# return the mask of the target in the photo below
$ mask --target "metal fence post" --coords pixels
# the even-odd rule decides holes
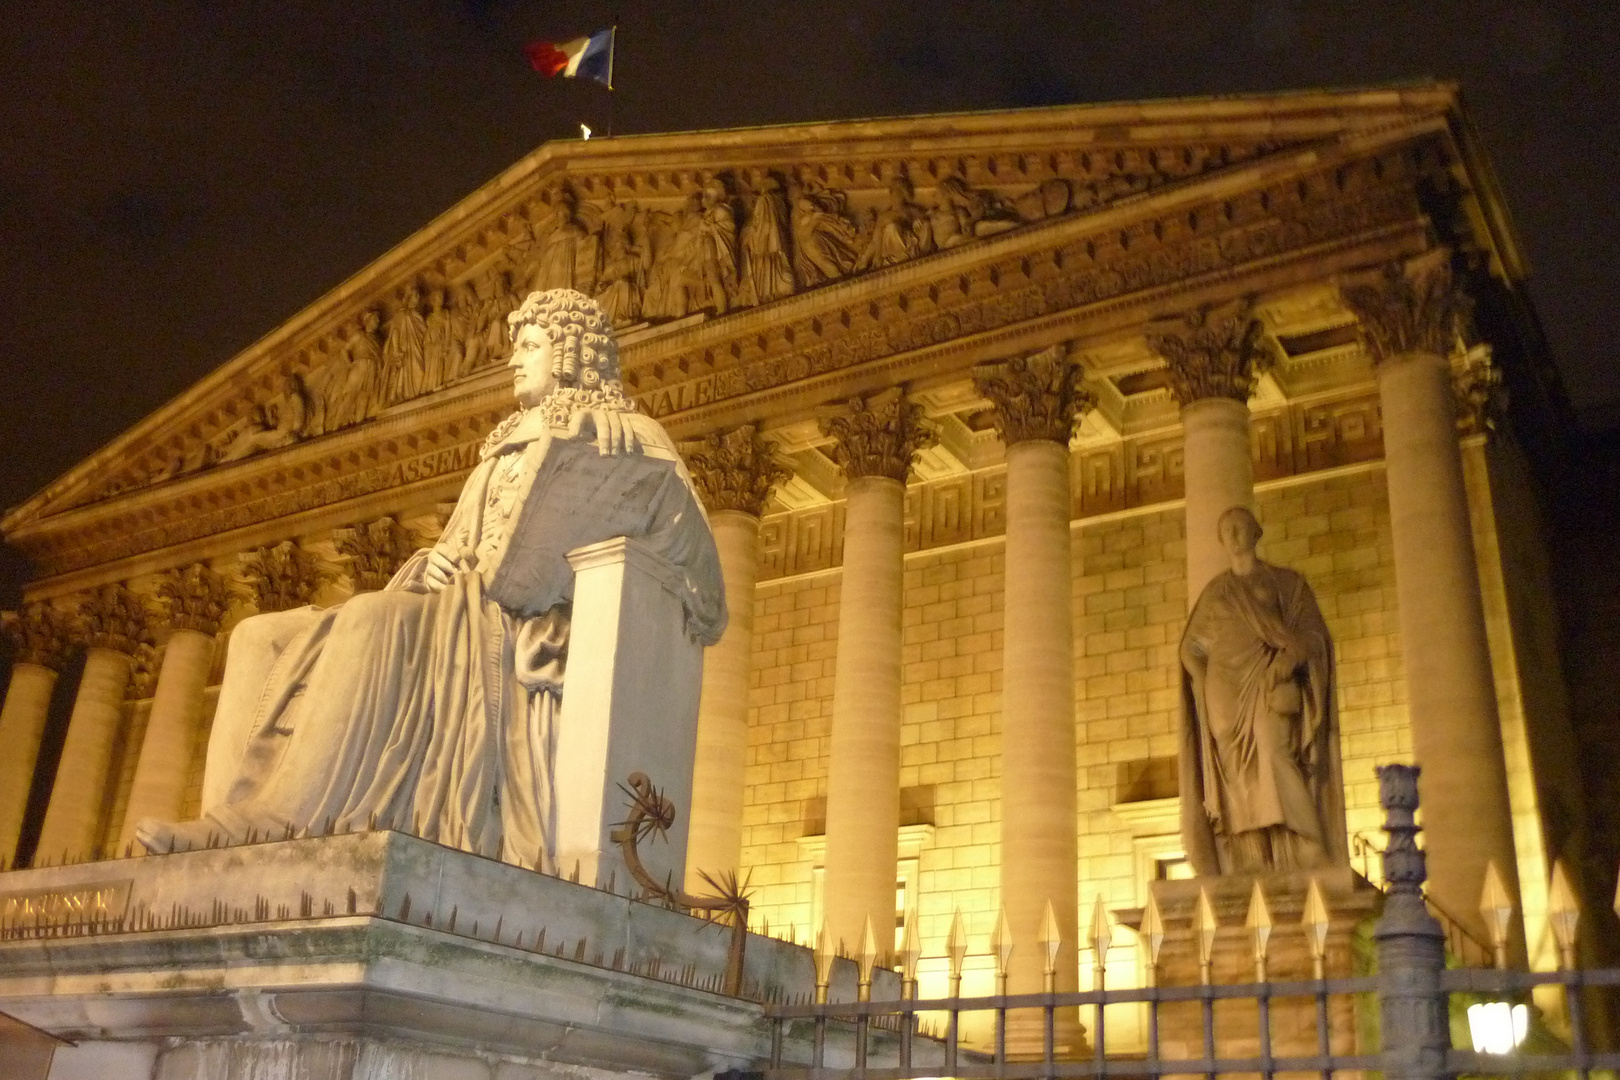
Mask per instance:
[[[1417,846],[1418,766],[1387,765],[1376,768],[1388,839],[1382,858],[1386,888],[1385,907],[1374,931],[1377,947],[1383,1071],[1386,1080],[1441,1080],[1448,1077],[1444,1063],[1450,1044],[1447,998],[1439,983],[1445,962],[1445,933],[1426,907],[1421,887],[1426,877],[1425,855]]]

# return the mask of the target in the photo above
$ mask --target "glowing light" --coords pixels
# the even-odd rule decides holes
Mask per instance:
[[[1502,1055],[1510,1053],[1525,1040],[1528,1030],[1528,1010],[1525,1004],[1512,1005],[1507,1002],[1486,1002],[1469,1006],[1467,1013],[1472,1041],[1476,1052]]]
[[[582,139],[587,140],[591,138],[592,134],[592,129],[587,125],[583,123],[580,123],[580,127]]]

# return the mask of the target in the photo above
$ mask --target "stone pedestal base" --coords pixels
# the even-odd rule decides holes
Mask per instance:
[[[688,1077],[710,1070],[762,1068],[771,1044],[760,1000],[810,996],[815,969],[809,950],[752,934],[747,943],[744,998],[718,994],[732,931],[688,916],[394,833],[367,833],[0,873],[0,1011],[77,1045],[57,1050],[51,1080],[147,1075],[160,1080],[237,1080],[277,1076],[332,1080],[527,1080],[553,1076],[629,1075]],[[854,999],[855,964],[845,959],[834,966],[834,1000]],[[809,1061],[809,1031],[795,1029],[784,1048],[787,1061]],[[847,1034],[829,1043],[828,1065],[852,1063]],[[873,996],[898,998],[898,977],[880,971]],[[894,1059],[892,1036],[873,1060]]]
[[[1165,923],[1165,940],[1159,957],[1158,984],[1165,987],[1198,985],[1200,978],[1198,942],[1194,928],[1200,886],[1207,889],[1219,926],[1214,946],[1212,979],[1217,985],[1255,982],[1254,935],[1245,927],[1255,874],[1154,883],[1153,890]],[[1372,924],[1382,906],[1382,894],[1348,867],[1316,871],[1331,919],[1327,937],[1326,978],[1344,978],[1368,973]],[[1272,983],[1306,981],[1313,979],[1312,956],[1301,921],[1312,873],[1283,873],[1258,876],[1274,922],[1267,953],[1267,980]],[[1269,1006],[1272,1056],[1309,1056],[1319,1053],[1316,1002],[1313,997],[1273,997]],[[1223,1058],[1253,1058],[1259,1055],[1259,1012],[1255,999],[1217,1001],[1215,1008],[1215,1056]],[[1161,1058],[1196,1058],[1204,1055],[1202,1006],[1194,1001],[1161,1005],[1159,1022]],[[1335,1054],[1359,1053],[1357,1008],[1349,998],[1338,996],[1329,999],[1330,1049]]]

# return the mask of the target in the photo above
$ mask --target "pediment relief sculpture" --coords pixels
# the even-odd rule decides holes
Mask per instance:
[[[1041,155],[1038,165],[1013,155],[906,162],[876,161],[841,168],[803,163],[687,174],[676,184],[636,185],[633,178],[593,177],[554,183],[532,201],[483,226],[391,293],[369,298],[349,321],[290,351],[278,374],[266,380],[263,400],[193,436],[175,438],[80,503],[241,460],[361,423],[390,407],[437,391],[502,359],[504,318],[529,291],[565,287],[593,296],[619,328],[704,314],[723,315],[1064,214],[1079,212],[1275,150],[1281,144],[1266,142]],[[651,186],[645,196],[617,194]]]

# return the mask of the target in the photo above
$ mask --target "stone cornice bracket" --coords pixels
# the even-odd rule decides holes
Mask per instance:
[[[72,646],[72,627],[69,618],[60,610],[44,603],[35,602],[18,611],[0,612],[0,631],[11,644],[15,662],[30,663],[61,672]]]
[[[349,575],[357,592],[381,590],[418,547],[415,537],[393,517],[384,517],[367,524],[333,530],[332,537],[338,552],[349,560]]]
[[[1468,298],[1454,285],[1449,248],[1438,248],[1405,262],[1393,261],[1377,269],[1348,276],[1338,283],[1342,299],[1359,321],[1363,346],[1374,365],[1405,354],[1422,353],[1444,358],[1453,353],[1459,324],[1468,317]]]
[[[993,422],[1004,444],[1009,445],[1030,440],[1046,440],[1068,445],[1077,420],[1096,404],[1095,397],[1080,383],[1078,367],[1069,360],[1067,345],[1060,344],[1028,356],[976,365],[971,373],[976,391],[993,403]]]
[[[329,579],[330,575],[315,556],[291,539],[277,545],[244,553],[240,557],[244,576],[250,589],[257,610],[262,613],[288,610],[306,605],[317,590]]]
[[[679,447],[704,506],[710,512],[726,510],[738,511],[758,517],[762,516],[773,486],[791,479],[793,472],[772,457],[773,444],[760,436],[756,427],[750,423],[723,433],[713,432],[701,439],[682,443]]]
[[[78,610],[78,634],[88,647],[109,649],[132,656],[139,644],[150,640],[150,615],[143,601],[121,583],[105,586],[85,598]]]
[[[172,570],[158,583],[158,596],[166,606],[166,621],[171,629],[185,629],[209,635],[217,634],[229,602],[229,593],[224,578],[203,564],[195,563],[183,569]]]
[[[905,484],[916,452],[934,444],[937,434],[924,420],[922,407],[906,398],[902,387],[894,387],[865,397],[853,397],[841,404],[818,407],[817,414],[821,432],[835,440],[830,453],[849,479],[871,476],[887,477]]]
[[[1245,297],[1219,304],[1206,305],[1149,323],[1145,335],[1150,348],[1165,359],[1169,370],[1171,393],[1183,408],[1196,401],[1213,398],[1226,398],[1246,404],[1253,392],[1260,373],[1275,361],[1261,322],[1254,317],[1254,297]]]

